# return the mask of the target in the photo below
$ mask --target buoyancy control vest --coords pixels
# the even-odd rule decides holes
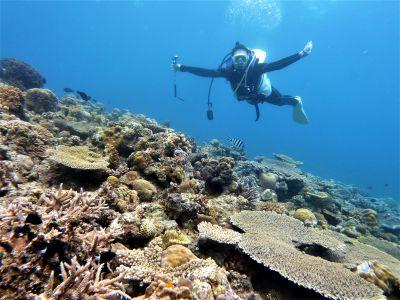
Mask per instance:
[[[233,68],[233,63],[232,56],[236,48],[240,48],[244,49],[251,54],[251,61],[247,67],[245,72],[243,76],[239,82],[236,87],[232,87],[234,90],[234,94],[237,99],[239,99],[236,92],[245,79],[245,86],[247,82],[247,74],[250,67],[254,67],[255,64],[260,63],[264,63],[266,59],[267,55],[266,51],[259,49],[249,49],[242,45],[237,41],[235,48],[223,58],[218,68],[219,69],[224,68],[228,69]],[[261,77],[256,80],[257,84],[257,87],[250,87],[250,89],[257,93],[267,97],[271,94],[272,90],[271,84],[269,79],[266,73],[260,75]],[[207,117],[208,120],[213,120],[212,102],[210,100],[211,92],[214,79],[212,77],[209,87],[208,95],[208,99],[207,106],[208,104]],[[248,102],[255,106],[256,112],[256,122],[259,118],[260,114],[257,100],[252,102]]]

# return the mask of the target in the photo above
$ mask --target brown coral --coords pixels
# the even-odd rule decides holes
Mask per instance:
[[[0,111],[13,114],[19,117],[23,117],[24,115],[23,108],[24,104],[24,100],[22,96],[22,92],[16,87],[11,86],[6,84],[0,83]]]
[[[52,91],[47,89],[34,88],[26,91],[23,96],[25,101],[26,108],[39,114],[46,112],[53,111],[57,110],[57,98]]]
[[[65,166],[69,167],[73,169],[86,170],[95,170],[106,169],[109,163],[108,158],[96,153],[92,151],[86,146],[65,146],[61,145],[56,148],[53,152],[50,158],[59,163]]]
[[[35,125],[19,120],[4,121],[0,120],[0,133],[2,134],[4,143],[11,146],[10,148],[21,154],[25,154],[34,157],[43,158],[47,156],[46,151],[49,147],[53,136],[47,129],[39,125]]]

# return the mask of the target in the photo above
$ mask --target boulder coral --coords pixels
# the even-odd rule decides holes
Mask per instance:
[[[58,101],[56,95],[52,91],[47,89],[34,88],[26,91],[23,95],[25,103],[27,109],[39,114],[51,111],[56,111],[57,107],[57,103]]]
[[[24,91],[31,88],[40,88],[46,83],[46,79],[39,74],[33,67],[25,62],[17,60],[13,58],[6,58],[0,60],[0,79],[4,82],[11,85],[15,86]]]

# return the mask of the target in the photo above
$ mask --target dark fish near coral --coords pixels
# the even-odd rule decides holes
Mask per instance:
[[[374,188],[371,186],[367,186],[368,191],[369,190],[372,190]]]
[[[76,91],[76,93],[80,96],[82,100],[87,101],[88,101],[92,98],[90,96],[85,93],[81,91]]]
[[[229,140],[231,147],[235,148],[239,150],[243,150],[244,148],[244,144],[242,140],[235,138],[229,138]]]
[[[69,88],[64,88],[64,90],[63,88],[64,92],[69,93],[74,93],[75,91],[73,89]]]
[[[388,187],[389,185],[390,184],[386,183],[385,182],[384,187]]]

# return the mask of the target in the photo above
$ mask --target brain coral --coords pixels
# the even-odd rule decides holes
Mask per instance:
[[[382,299],[382,291],[377,287],[366,281],[341,265],[316,256],[306,254],[307,249],[313,246],[320,249],[328,249],[333,252],[340,253],[344,248],[344,244],[340,241],[326,235],[315,229],[306,227],[299,221],[285,215],[280,215],[273,212],[244,211],[231,217],[232,223],[244,231],[239,240],[236,234],[220,227],[200,224],[198,228],[202,237],[208,238],[225,244],[227,239],[220,237],[227,235],[236,237],[231,243],[236,240],[239,248],[254,260],[268,268],[277,272],[289,280],[301,286],[311,289],[324,296],[331,299]]]
[[[53,92],[47,89],[32,88],[34,89],[30,89],[24,93],[24,97],[27,110],[31,110],[37,113],[42,113],[50,111],[55,111],[57,107],[57,98]]]
[[[61,145],[56,148],[53,152],[50,158],[63,165],[74,169],[87,170],[93,170],[106,169],[108,165],[108,158],[96,153],[92,151],[86,146],[65,146]]]
[[[37,87],[38,88],[42,87],[46,82],[45,78],[42,77],[33,67],[26,63],[12,58],[8,58],[0,60],[0,78],[5,82],[9,84],[17,87],[24,90]]]
[[[11,113],[21,117],[23,116],[23,109],[24,99],[23,99],[21,91],[17,88],[6,84],[0,83],[0,111],[3,111],[7,113]]]

